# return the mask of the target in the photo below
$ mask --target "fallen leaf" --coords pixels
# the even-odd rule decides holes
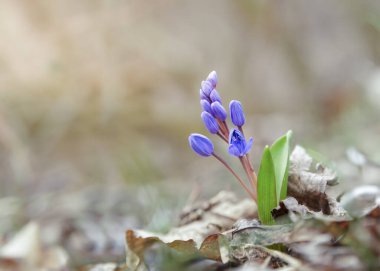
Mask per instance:
[[[262,225],[256,220],[244,220],[237,223],[237,227],[233,229],[230,233],[227,232],[223,234],[229,239],[229,243],[231,247],[238,247],[242,245],[247,244],[265,246],[269,246],[275,244],[280,244],[288,242],[288,237],[292,230],[294,224],[274,225]]]
[[[201,254],[202,255],[209,259],[212,259],[217,261],[221,261],[220,249],[219,248],[219,234],[214,234],[207,237],[206,238],[201,245],[200,249],[199,250]]]
[[[311,172],[311,167],[313,160],[301,146],[296,146],[290,157],[290,164],[288,186],[288,195],[296,198],[299,203],[306,206],[311,210],[317,212],[321,211],[322,213],[327,215],[344,216],[346,213],[337,203],[335,199],[326,194],[326,186],[336,184],[337,180],[337,176],[329,169],[317,164],[316,172]]]
[[[311,270],[301,261],[283,252],[271,249],[261,246],[250,245],[246,245],[238,250],[234,251],[234,259],[241,263],[246,263],[239,268],[235,271],[265,270],[273,270],[282,271],[300,270],[307,271]]]
[[[181,226],[170,230],[167,234],[162,234],[152,233],[140,230],[128,230],[126,234],[127,258],[127,266],[133,270],[148,270],[145,261],[145,253],[155,245],[163,245],[168,248],[176,251],[181,254],[196,255],[214,260],[221,261],[221,257],[219,245],[219,233],[224,230],[231,228],[234,222],[242,217],[252,217],[256,214],[257,208],[253,201],[249,199],[243,199],[239,201],[233,193],[222,191],[208,201],[198,204],[194,207],[188,207],[186,211],[182,217]]]
[[[301,217],[305,217],[306,215],[311,213],[309,209],[305,206],[298,203],[296,199],[292,197],[288,197],[280,202],[279,206],[272,210],[271,214],[275,219],[279,217],[289,213],[289,212],[297,214],[301,216]]]
[[[262,246],[252,245],[248,244],[237,247],[233,249],[231,254],[232,260],[242,263],[246,262],[255,263],[257,269],[260,265],[271,270],[280,268],[289,265],[282,257],[274,256],[273,250],[268,249]]]
[[[341,242],[348,232],[350,228],[350,221],[330,221],[313,218],[301,221],[294,227],[294,230],[289,238],[290,242],[288,245],[292,255],[303,260],[308,266],[314,270],[363,270],[364,267],[359,257],[352,248],[348,246],[344,246]]]

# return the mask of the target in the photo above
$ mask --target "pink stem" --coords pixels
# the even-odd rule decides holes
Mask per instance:
[[[249,156],[248,152],[246,155],[247,165],[248,163],[250,173],[255,181],[256,184],[257,182],[257,177],[253,168],[251,161],[249,157]],[[239,131],[244,135],[242,136],[245,136],[244,133],[242,126],[238,126]]]
[[[256,203],[257,201],[257,196],[255,191],[251,191],[246,185],[240,178],[232,168],[220,157],[214,153],[213,152],[213,156],[223,164],[234,176],[246,191],[253,199]]]
[[[252,168],[247,156],[248,155],[240,157],[239,158],[246,173],[252,187],[256,192],[257,189],[257,177],[253,169]]]
[[[228,139],[220,132],[217,133],[217,134],[221,139],[227,143],[228,143]]]

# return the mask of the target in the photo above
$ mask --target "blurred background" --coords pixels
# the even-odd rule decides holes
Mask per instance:
[[[216,70],[219,77],[218,90],[227,106],[230,99],[241,100],[247,115],[246,134],[254,136],[255,142],[252,157],[255,167],[259,165],[262,147],[292,128],[294,132],[294,142],[315,150],[332,160],[344,157],[347,147],[354,146],[380,162],[380,2],[375,0],[349,1],[256,1],[198,0],[122,1],[118,0],[50,1],[45,0],[25,1],[0,1],[0,241],[4,241],[31,219],[43,227],[43,244],[59,244],[67,250],[73,264],[104,259],[124,259],[124,229],[138,227],[162,231],[173,225],[179,210],[193,197],[206,199],[221,189],[230,189],[245,196],[226,170],[214,160],[196,156],[188,146],[187,137],[192,132],[207,133],[200,119],[199,87],[210,71]],[[217,143],[217,150],[239,170],[237,161],[228,158],[224,145]]]

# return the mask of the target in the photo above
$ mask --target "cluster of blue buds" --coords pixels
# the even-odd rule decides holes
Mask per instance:
[[[229,129],[226,122],[227,116],[227,112],[222,103],[222,100],[216,88],[218,80],[217,73],[213,70],[208,76],[206,80],[201,82],[200,97],[200,103],[203,110],[201,114],[201,118],[207,130],[212,134],[216,134],[230,145],[228,149],[230,154],[239,157],[246,155],[251,150],[253,140],[251,137],[247,143],[242,130],[242,128],[245,122],[245,115],[241,103],[236,100],[232,100],[229,105],[229,110],[231,121],[237,128]],[[191,134],[189,138],[190,145],[196,153],[202,156],[209,156],[213,154],[207,151],[212,148],[209,147],[212,143],[207,137],[196,134]],[[206,140],[210,144],[203,144]],[[209,153],[209,155],[205,155],[205,153]],[[202,149],[204,146],[205,150]]]
[[[256,200],[256,176],[253,170],[252,164],[249,160],[248,154],[252,147],[253,141],[252,136],[247,142],[244,136],[243,127],[245,123],[245,117],[242,105],[238,100],[232,100],[229,104],[229,115],[232,123],[235,127],[230,129],[226,121],[228,114],[223,105],[221,97],[216,89],[218,81],[217,73],[213,70],[202,83],[201,81],[200,96],[200,102],[202,110],[201,118],[208,132],[219,137],[228,144],[228,153],[239,158],[247,175],[250,182],[253,187],[253,191],[247,188],[244,183],[224,160],[215,153],[212,141],[207,137],[200,134],[194,133],[189,136],[189,143],[191,147],[198,155],[206,157],[213,156],[225,165],[238,180],[252,197]]]

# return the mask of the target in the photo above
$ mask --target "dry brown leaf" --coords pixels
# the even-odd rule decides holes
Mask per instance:
[[[231,228],[234,222],[241,217],[252,217],[256,214],[257,208],[253,201],[248,199],[238,200],[236,196],[230,192],[221,191],[213,198],[192,208],[188,208],[185,215],[182,216],[181,226],[170,230],[167,234],[159,234],[138,230],[128,230],[126,234],[127,256],[127,266],[133,270],[147,270],[144,261],[144,253],[156,243],[164,244],[168,247],[185,254],[197,254],[207,258],[220,261],[221,257],[218,244],[219,233],[223,230]]]
[[[296,199],[292,197],[288,197],[280,202],[278,207],[272,210],[272,215],[275,219],[290,212],[293,213],[300,215],[301,217],[305,217],[306,215],[311,213],[309,209],[305,206],[298,203]]]
[[[328,215],[343,216],[347,213],[337,203],[335,199],[326,194],[326,186],[336,184],[337,180],[337,176],[329,169],[318,164],[315,172],[311,172],[312,159],[301,146],[296,146],[290,157],[290,163],[288,185],[288,195],[296,198],[299,203],[306,206],[311,210],[317,212],[321,211],[322,213]]]
[[[269,249],[265,247],[261,246],[249,245],[245,245],[234,251],[233,254],[234,259],[241,263],[245,262],[245,264],[240,268],[236,271],[261,270],[267,270],[290,271],[301,270],[308,271],[311,269],[306,266],[299,260],[291,256],[280,251]]]
[[[296,226],[290,237],[290,242],[289,247],[292,255],[303,260],[309,266],[315,270],[363,270],[363,265],[359,257],[351,247],[342,245],[340,241],[347,235],[350,227],[350,221],[330,221],[324,220],[310,219],[308,220],[300,221]]]
[[[243,263],[247,261],[259,265],[265,265],[262,267],[268,267],[271,269],[275,269],[286,266],[287,264],[285,261],[278,257],[274,257],[270,254],[270,250],[262,246],[257,246],[248,244],[244,245],[238,247],[234,249],[232,254],[233,260],[240,262],[238,263]]]
[[[265,247],[267,246],[276,245],[277,248],[284,247],[278,244],[285,244],[289,242],[289,237],[294,226],[290,224],[282,225],[273,225],[269,226],[260,224],[257,220],[250,220],[242,219],[235,224],[233,230],[223,233],[221,239],[225,241],[220,243],[229,251],[227,259],[224,259],[223,262],[236,262],[240,264],[247,262],[249,266],[255,269],[266,270],[271,270],[275,269],[284,270],[300,270],[302,263],[298,260],[282,252]],[[246,270],[243,266],[241,270]]]
[[[217,261],[221,261],[220,249],[219,242],[218,240],[220,235],[218,234],[214,234],[209,236],[203,241],[199,250],[203,256],[204,256],[209,259],[212,259]]]

